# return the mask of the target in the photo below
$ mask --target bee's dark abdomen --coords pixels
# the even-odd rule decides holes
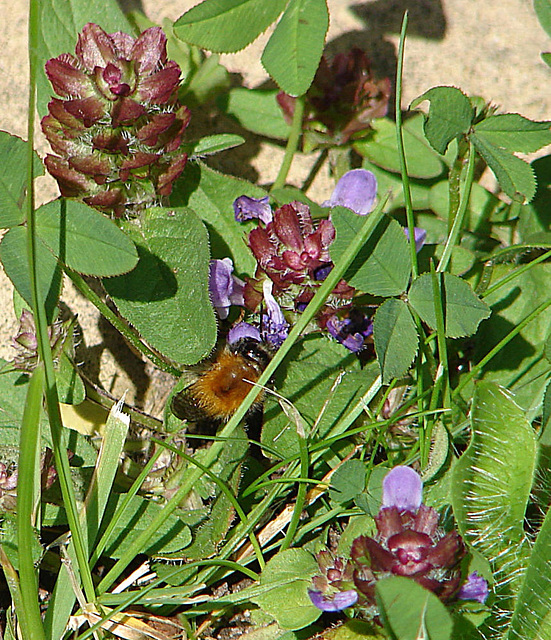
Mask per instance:
[[[173,414],[180,419],[190,422],[194,422],[199,421],[205,418],[205,413],[203,408],[199,406],[193,396],[185,390],[172,397],[171,409]]]

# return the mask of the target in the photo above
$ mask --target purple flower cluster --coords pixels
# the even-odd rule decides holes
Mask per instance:
[[[309,592],[312,603],[323,611],[337,611],[356,605],[376,616],[375,588],[377,581],[391,575],[408,577],[434,593],[444,602],[457,598],[484,603],[488,595],[488,583],[474,571],[463,584],[459,563],[466,553],[464,545],[457,531],[444,532],[439,527],[439,516],[435,509],[422,504],[422,482],[420,476],[408,467],[398,466],[388,473],[383,482],[382,506],[375,520],[377,532],[373,537],[361,535],[352,542],[350,559],[334,558],[329,551],[322,551],[317,556],[320,572],[313,580],[313,587]]]

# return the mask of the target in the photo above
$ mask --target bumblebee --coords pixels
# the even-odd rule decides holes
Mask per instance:
[[[171,405],[171,411],[179,418],[195,425],[191,430],[201,433],[212,433],[222,424],[230,419],[251,389],[251,383],[256,383],[272,358],[269,345],[248,337],[244,337],[215,351],[212,356],[184,374],[180,384],[184,384],[183,389],[174,395]],[[246,423],[250,425],[251,419],[262,415],[263,390],[260,390],[246,417]]]

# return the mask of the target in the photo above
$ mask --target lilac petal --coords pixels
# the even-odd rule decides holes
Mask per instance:
[[[251,219],[259,219],[265,224],[271,222],[273,217],[272,210],[269,204],[269,196],[265,196],[261,198],[255,198],[244,195],[237,198],[233,204],[234,212],[236,221],[241,222]]]
[[[231,328],[229,332],[228,331],[227,342],[231,345],[244,338],[250,338],[261,342],[262,340],[260,332],[257,328],[250,324],[245,322],[240,322]]]
[[[476,571],[470,574],[458,593],[457,598],[464,600],[475,600],[482,604],[484,604],[488,596],[489,590],[487,581],[482,577],[478,575]]]
[[[375,175],[370,171],[363,169],[354,169],[344,174],[338,182],[329,200],[324,202],[321,206],[327,206],[331,207],[340,206],[347,207],[359,215],[367,215],[372,209],[377,193],[377,181]]]
[[[417,511],[421,505],[423,484],[421,478],[417,472],[410,468],[405,466],[397,466],[386,475],[383,481],[383,488],[382,507],[395,507],[401,511]]]
[[[221,260],[215,259],[210,261],[209,283],[209,290],[212,303],[221,319],[225,319],[229,313],[229,309],[232,304],[243,305],[244,301],[243,296],[244,282],[233,276],[233,261],[229,258],[225,258]]]
[[[322,611],[331,612],[340,611],[354,605],[358,600],[358,593],[354,590],[349,590],[336,593],[332,598],[328,598],[319,591],[309,590],[308,593],[313,604]]]
[[[423,246],[425,242],[427,234],[426,230],[422,228],[414,227],[414,237],[416,249],[418,253]],[[409,229],[404,227],[404,232],[409,242]]]
[[[263,284],[263,295],[267,311],[263,316],[264,325],[262,333],[265,340],[277,348],[284,342],[288,334],[289,324],[285,318],[279,305],[272,294],[273,282],[267,279]]]

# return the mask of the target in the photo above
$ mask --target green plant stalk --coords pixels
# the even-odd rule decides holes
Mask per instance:
[[[70,466],[62,433],[63,429],[59,405],[53,360],[49,342],[48,328],[45,309],[39,289],[38,266],[36,255],[36,225],[34,199],[33,145],[34,137],[34,117],[36,106],[37,46],[42,10],[41,1],[31,0],[29,6],[29,79],[30,85],[28,111],[27,180],[27,249],[32,298],[32,304],[36,329],[39,355],[44,367],[46,403],[52,437],[55,462],[68,521],[75,545],[78,564],[86,596],[92,602],[95,596],[91,574],[87,562],[83,535],[79,522],[74,491],[71,480]]]
[[[292,162],[294,155],[297,151],[298,145],[302,131],[302,122],[304,111],[304,96],[298,96],[295,101],[295,109],[293,115],[289,137],[287,143],[283,160],[277,176],[272,186],[272,190],[282,188],[285,184]]]
[[[487,289],[480,295],[483,299],[500,288],[526,272],[534,266],[551,258],[551,251],[547,251],[542,255],[514,270]]]
[[[293,542],[300,522],[300,518],[305,504],[308,487],[308,482],[302,482],[298,484],[297,495],[292,516],[290,521],[283,541],[281,545],[280,550],[282,551],[290,547]],[[300,473],[301,479],[307,479],[309,466],[309,453],[306,438],[306,434],[297,429],[299,445],[300,467]]]
[[[466,177],[460,204],[459,209],[453,221],[452,227],[447,239],[442,256],[436,270],[442,272],[447,270],[454,246],[458,243],[463,224],[464,218],[468,208],[474,177],[476,153],[473,143],[469,142],[469,153],[466,172]]]
[[[517,335],[531,322],[547,309],[551,306],[551,299],[540,305],[531,313],[527,316],[506,335],[488,354],[477,363],[469,373],[465,375],[459,385],[453,390],[452,398],[458,395],[465,386],[474,378],[478,375],[483,367]]]
[[[282,345],[257,382],[258,386],[266,386],[278,366],[307,326],[341,278],[382,217],[382,209],[387,201],[382,201],[374,211],[367,217],[361,229],[349,247],[318,290]],[[123,553],[119,559],[98,585],[98,594],[104,593],[113,583],[164,522],[178,507],[180,503],[193,487],[202,474],[201,469],[195,468],[190,471],[189,476],[159,514],[152,520],[150,524],[136,539],[131,547]],[[218,435],[222,438],[228,438],[244,417],[257,396],[259,390],[254,385],[235,413]],[[203,464],[208,468],[213,464],[224,446],[224,442],[214,442],[206,454]]]
[[[247,524],[248,520],[247,516],[243,510],[236,497],[224,481],[220,479],[196,459],[173,446],[156,439],[152,439],[160,446],[168,449],[185,460],[190,464],[197,466],[210,480],[216,484],[219,489],[228,499],[231,503],[240,519],[243,523]],[[261,569],[266,565],[262,554],[262,551],[254,533],[250,534],[249,538],[255,552],[257,560]]]
[[[43,368],[39,365],[35,370],[29,382],[20,433],[19,448],[17,493],[17,535],[20,591],[22,608],[18,612],[26,638],[30,640],[40,640],[45,639],[38,600],[38,591],[37,574],[33,560],[32,553],[34,538],[33,515],[36,492],[41,490],[35,485],[37,468],[40,458],[40,419],[44,378]]]
[[[415,225],[410,185],[403,138],[401,103],[402,95],[402,83],[404,60],[405,41],[408,22],[408,11],[406,10],[403,18],[398,52],[395,109],[397,145],[400,169],[409,236],[409,241],[412,270],[412,276],[415,280],[418,274],[418,265],[416,248],[414,240],[414,229]]]
[[[426,428],[425,439],[420,448],[421,469],[425,469],[428,463],[432,436],[432,432],[435,420],[434,413],[437,408],[439,398],[441,398],[443,409],[450,405],[446,402],[446,397],[449,389],[448,360],[444,318],[442,300],[443,274],[435,272],[434,265],[431,261],[431,273],[432,289],[436,322],[436,328],[438,348],[438,356],[440,365],[437,369],[434,383],[429,404],[429,417],[425,422]]]
[[[86,297],[99,311],[106,320],[134,347],[142,354],[146,357],[158,368],[176,377],[180,376],[182,372],[162,359],[142,341],[135,331],[130,328],[122,319],[118,317],[100,297],[93,290],[83,278],[79,274],[65,266],[64,270],[80,293]]]
[[[448,233],[450,233],[460,204],[461,176],[462,176],[465,155],[469,149],[464,139],[460,139],[458,143],[458,152],[450,171],[449,182],[449,197],[448,220]]]

